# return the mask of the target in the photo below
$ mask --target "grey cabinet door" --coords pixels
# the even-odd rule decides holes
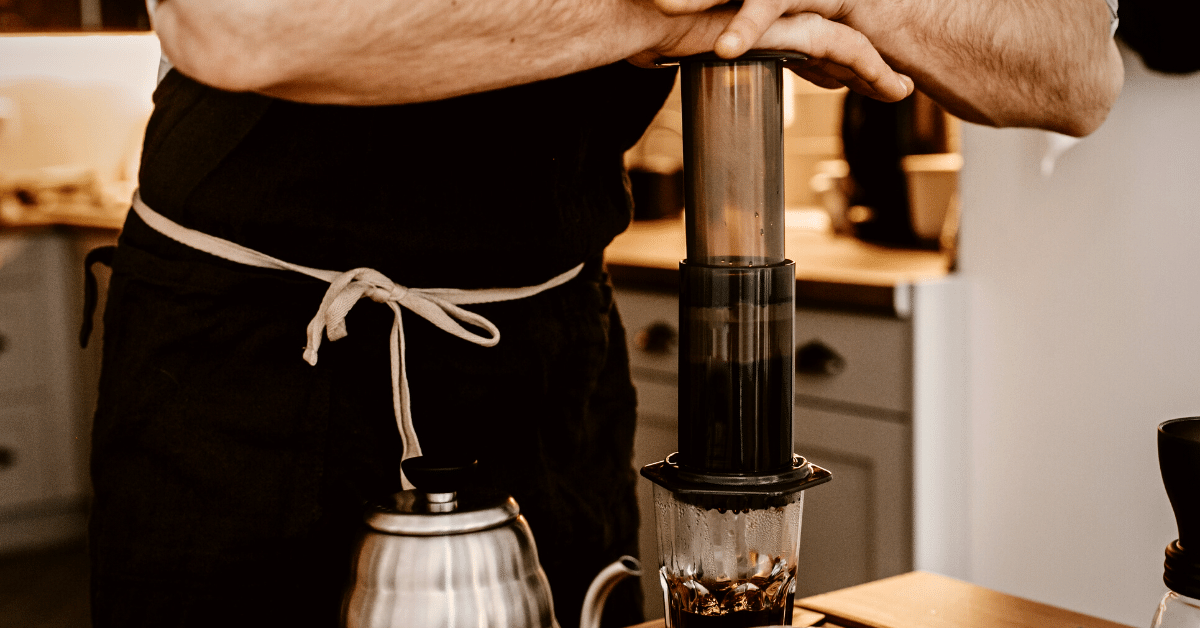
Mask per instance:
[[[30,228],[0,235],[0,553],[78,539],[85,531],[88,490],[87,461],[88,441],[98,379],[99,337],[94,337],[87,353],[78,348],[79,312],[83,310],[82,261],[87,249],[114,241],[116,233],[89,234],[76,230]]]
[[[801,308],[795,312],[795,341],[798,352],[795,392],[799,403],[821,404],[825,407],[840,407],[853,414],[887,414],[907,420],[912,408],[912,350],[910,321],[889,317]],[[819,345],[840,358],[838,372],[829,374],[805,373],[805,364],[799,354],[803,347]]]
[[[912,567],[912,524],[911,429],[906,424],[802,407],[796,407],[794,415],[794,439],[796,452],[833,473],[833,481],[806,491],[802,528],[797,596],[806,596],[842,588],[909,571]]]
[[[639,399],[639,420],[635,440],[634,466],[639,468],[644,465],[661,460],[678,449],[676,412],[677,408],[677,390],[676,385],[636,379]],[[663,594],[658,575],[659,562],[656,521],[654,517],[653,484],[645,478],[640,478],[638,486],[638,504],[640,515],[639,548],[643,574],[642,582],[646,620],[664,617]]]
[[[9,514],[12,509],[36,502],[43,497],[44,464],[40,431],[37,422],[38,412],[28,408],[14,409],[0,407],[0,517]]]
[[[629,290],[621,290],[617,297],[622,319],[627,332],[631,366],[638,395],[638,418],[633,465],[637,468],[661,460],[678,449],[677,430],[678,395],[677,380],[677,347],[670,339],[671,334],[677,334],[678,304],[675,294]],[[664,617],[663,594],[658,575],[658,547],[653,502],[653,483],[640,477],[638,487],[638,504],[640,515],[639,548],[643,571],[642,584],[646,620]],[[652,338],[656,331],[666,333],[656,341]]]

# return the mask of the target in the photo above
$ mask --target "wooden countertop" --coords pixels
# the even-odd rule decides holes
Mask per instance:
[[[984,626],[998,628],[1130,628],[1124,625],[1009,595],[936,574],[921,572],[912,572],[897,576],[799,600],[793,615],[793,626],[825,628],[976,628]],[[664,628],[663,619],[638,625],[633,628]]]
[[[910,284],[945,277],[950,271],[950,259],[947,254],[936,251],[893,249],[866,243],[851,237],[836,235],[808,228],[789,228],[785,240],[786,255],[797,265],[797,305],[841,307],[894,311],[896,300],[895,290]],[[607,248],[606,257],[608,268],[618,286],[669,291],[678,290],[678,262],[686,256],[683,216],[653,221],[636,221]]]
[[[83,203],[57,203],[30,209],[24,208],[3,198],[0,202],[0,229],[16,229],[30,227],[65,226],[120,231],[123,225],[129,207],[128,203],[113,203],[100,207]]]

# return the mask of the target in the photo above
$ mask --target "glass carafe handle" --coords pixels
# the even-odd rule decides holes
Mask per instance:
[[[1200,600],[1181,595],[1173,591],[1168,591],[1162,599],[1152,621],[1151,628],[1200,628]]]

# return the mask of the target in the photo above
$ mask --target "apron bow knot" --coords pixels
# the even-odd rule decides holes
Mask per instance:
[[[369,268],[357,268],[343,273],[307,267],[277,259],[241,245],[181,226],[150,209],[135,191],[131,207],[148,226],[179,242],[224,259],[257,267],[295,271],[331,283],[316,314],[307,327],[308,341],[302,357],[311,365],[317,364],[319,346],[324,335],[334,342],[348,335],[345,317],[363,296],[388,306],[394,313],[390,342],[393,405],[404,448],[403,459],[421,455],[421,448],[412,423],[407,379],[405,374],[402,308],[410,310],[448,333],[485,347],[495,346],[500,340],[498,327],[482,316],[464,309],[458,305],[498,302],[526,298],[567,282],[579,274],[583,267],[583,263],[536,286],[469,290],[446,288],[410,288],[396,284],[380,272]],[[469,330],[464,324],[483,330],[483,334]],[[406,489],[412,486],[401,474]]]
[[[386,303],[390,301],[402,304],[409,291],[407,287],[396,284],[393,284],[389,287],[372,287],[367,290],[366,295],[374,301],[378,303]]]
[[[321,304],[308,327],[308,343],[303,357],[314,366],[317,360],[317,352],[324,336],[333,342],[348,335],[345,319],[358,300],[365,298],[389,306],[394,312],[392,347],[403,348],[402,308],[416,313],[443,330],[465,340],[484,346],[493,346],[499,342],[499,329],[484,317],[459,307],[455,302],[475,302],[470,298],[461,298],[467,291],[436,289],[409,288],[395,283],[381,273],[369,268],[359,268],[344,272],[332,279]],[[469,331],[462,323],[483,329],[486,335]],[[403,355],[399,355],[400,376],[403,377]]]

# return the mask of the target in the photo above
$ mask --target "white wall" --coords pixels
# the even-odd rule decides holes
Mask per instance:
[[[1148,625],[1161,592],[1163,549],[1177,535],[1157,467],[1155,426],[1165,419],[1200,414],[1200,75],[1182,78],[1149,73],[1135,56],[1126,55],[1126,88],[1105,126],[1061,158],[1051,178],[1043,178],[1038,168],[1048,136],[1034,131],[965,128],[961,272],[970,287],[971,492],[969,578],[978,584],[1132,625]]]

